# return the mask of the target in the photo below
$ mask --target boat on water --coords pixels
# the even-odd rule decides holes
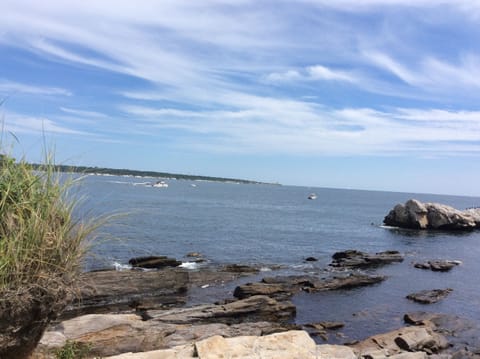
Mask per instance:
[[[162,187],[168,187],[168,184],[164,181],[158,181],[150,185],[153,187],[161,188]]]
[[[313,200],[317,199],[317,195],[314,193],[310,193],[312,194],[309,194],[308,198],[309,200]]]

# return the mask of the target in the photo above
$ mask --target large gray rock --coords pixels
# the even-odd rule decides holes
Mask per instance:
[[[404,205],[399,204],[394,207],[384,219],[384,223],[387,225],[405,228],[420,229],[459,230],[468,230],[480,227],[480,209],[472,209],[461,211],[446,205],[435,203],[423,203],[414,199],[410,199]]]

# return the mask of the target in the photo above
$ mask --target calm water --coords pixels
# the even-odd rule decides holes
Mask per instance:
[[[195,182],[168,180],[169,188],[153,188],[138,184],[149,179],[90,176],[84,180],[81,190],[87,197],[83,207],[92,215],[119,213],[124,214],[104,229],[94,250],[95,258],[88,265],[88,269],[110,266],[115,262],[126,263],[131,256],[150,255],[166,255],[182,259],[189,252],[200,252],[213,263],[231,263],[271,265],[283,265],[291,271],[304,271],[317,273],[327,266],[333,253],[340,250],[355,249],[370,252],[398,250],[406,254],[405,262],[384,267],[375,272],[389,276],[385,282],[376,286],[347,291],[297,295],[292,299],[298,308],[296,322],[302,323],[326,320],[340,320],[348,323],[342,332],[350,339],[362,337],[401,326],[403,314],[409,311],[424,310],[457,314],[480,322],[480,289],[477,277],[480,273],[480,232],[457,234],[393,230],[381,227],[382,219],[396,203],[402,203],[411,198],[448,204],[460,209],[480,205],[480,198],[312,188],[266,185],[243,185],[227,183]],[[455,289],[451,295],[437,304],[426,306],[410,302],[404,297],[413,291],[448,287]],[[460,260],[464,263],[448,273],[436,273],[412,268],[411,262],[424,259],[447,259]],[[303,259],[309,256],[315,256],[320,261],[307,265]],[[308,200],[307,195],[314,191],[318,196],[318,200]],[[347,339],[330,337],[332,341],[343,341]]]

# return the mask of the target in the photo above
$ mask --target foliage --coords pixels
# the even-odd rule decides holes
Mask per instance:
[[[80,343],[73,341],[67,341],[65,345],[57,350],[55,354],[56,359],[80,359],[87,358],[92,348],[88,345]]]

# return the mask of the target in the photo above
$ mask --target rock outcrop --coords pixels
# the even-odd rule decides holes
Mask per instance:
[[[431,261],[413,263],[415,268],[416,268],[442,272],[449,271],[461,263],[460,261],[446,260],[429,260]]]
[[[332,256],[333,260],[330,266],[336,267],[349,268],[362,268],[375,267],[396,262],[402,262],[404,258],[402,254],[397,251],[387,251],[371,254],[355,250],[348,250],[346,251],[337,252]]]
[[[375,284],[385,280],[384,276],[362,274],[353,272],[346,275],[340,276],[340,275],[323,278],[308,276],[289,276],[267,277],[263,278],[260,282],[244,284],[236,287],[233,295],[237,298],[246,298],[255,295],[267,295],[279,299],[285,299],[300,291],[312,292],[343,289],[347,289]]]
[[[93,356],[102,356],[114,355],[126,352],[135,352],[169,348],[175,346],[186,344],[216,335],[230,336],[249,335],[261,335],[279,331],[285,331],[293,327],[286,322],[291,320],[295,312],[295,307],[289,302],[278,302],[271,298],[263,296],[258,296],[222,305],[209,304],[187,308],[181,308],[169,310],[153,310],[145,312],[143,316],[135,314],[90,314],[63,321],[45,333],[40,343],[39,352],[50,352],[56,348],[61,347],[68,341],[88,345]]]
[[[418,326],[406,327],[383,334],[376,335],[369,338],[352,346],[352,349],[358,354],[360,358],[385,358],[389,357],[396,358],[427,358],[427,354],[437,353],[442,350],[448,348],[448,342],[444,336],[437,333],[428,326],[422,325]],[[416,355],[407,356],[403,356],[408,353]]]
[[[410,199],[404,204],[397,204],[383,220],[386,225],[405,228],[418,229],[456,230],[471,230],[480,227],[480,209],[470,209],[463,211],[458,210],[452,207],[446,205],[434,203],[423,203],[414,199]]]

